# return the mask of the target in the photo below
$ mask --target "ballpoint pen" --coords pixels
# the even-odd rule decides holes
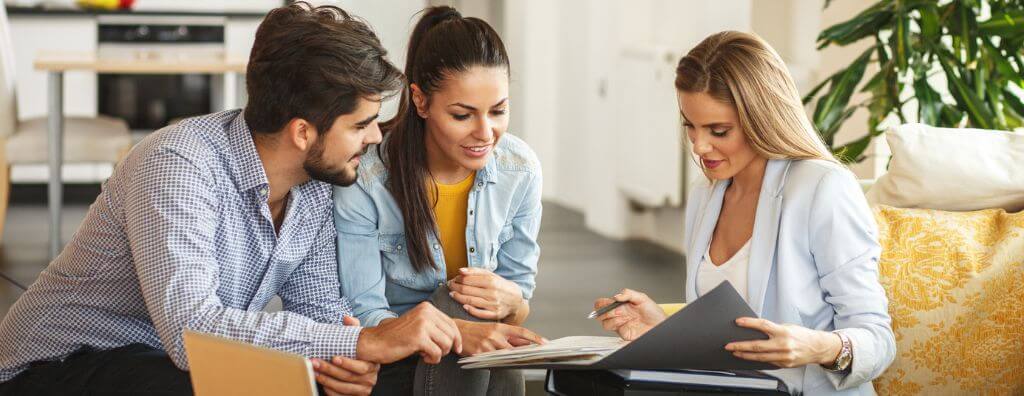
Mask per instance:
[[[628,303],[626,302],[616,301],[606,306],[591,312],[587,317],[588,319],[592,319],[602,315],[622,305]]]

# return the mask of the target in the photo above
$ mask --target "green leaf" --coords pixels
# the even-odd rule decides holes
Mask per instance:
[[[906,12],[898,12],[897,17],[896,26],[891,39],[894,42],[890,45],[894,48],[894,57],[897,62],[898,71],[905,72],[907,69],[910,56],[910,18]]]
[[[895,110],[888,98],[888,96],[877,96],[870,101],[867,107],[869,112],[868,126],[868,130],[871,134],[877,131],[878,127],[885,118]]]
[[[1024,127],[1024,118],[1019,117],[1013,113],[1008,110],[1004,110],[1004,116],[1006,119],[1007,129],[1012,130]]]
[[[869,79],[867,83],[865,83],[860,92],[864,92],[881,93],[884,86],[889,81],[887,81],[894,66],[891,61],[884,64],[876,74]]]
[[[939,94],[928,84],[926,76],[920,76],[914,82],[913,86],[915,96],[918,102],[918,117],[920,122],[930,125],[937,126],[940,120],[943,103]]]
[[[974,33],[977,29],[977,18],[971,6],[965,1],[953,2],[957,5],[958,23],[953,25],[958,36],[962,51],[964,51],[965,64],[971,64],[976,59],[976,55],[978,50],[977,43]]]
[[[863,77],[868,62],[874,48],[870,48],[859,56],[852,64],[840,73],[836,74],[830,81],[829,91],[818,100],[813,117],[815,125],[825,138],[829,141],[841,122],[849,116],[844,117],[848,103],[857,86]]]
[[[889,0],[882,0],[848,20],[829,27],[822,31],[818,38],[818,50],[832,44],[836,44],[842,46],[858,41],[864,38],[875,34],[893,18],[893,11]]]
[[[1023,80],[1020,72],[1017,71],[1009,61],[1009,59],[1003,56],[1002,52],[991,43],[991,38],[983,40],[983,47],[987,54],[986,58],[994,62],[996,70],[998,71],[1000,79],[1005,79],[1019,84]]]
[[[827,85],[836,74],[833,75],[823,81],[813,88],[811,90],[808,94],[804,96],[802,100],[803,104],[807,104],[817,95],[819,91]]]
[[[941,112],[941,117],[942,123],[935,126],[955,127],[959,127],[961,122],[964,118],[964,114],[960,110],[953,106],[949,105],[943,105]]]
[[[1011,110],[1021,117],[1024,117],[1024,98],[1019,97],[1019,96],[1009,89],[1005,88],[1003,90],[1003,99],[1007,106],[1007,108]]]
[[[983,129],[991,129],[994,116],[992,112],[981,98],[971,89],[966,84],[962,77],[957,71],[963,72],[963,70],[949,52],[944,49],[939,48],[938,51],[940,63],[945,73],[949,86],[950,92],[957,101],[961,108],[965,109],[972,124]]]
[[[994,129],[1007,130],[1007,120],[1004,115],[1003,103],[1001,90],[995,84],[988,84],[986,89],[985,96],[995,115],[994,121],[995,123]]]
[[[874,131],[878,125],[890,114],[899,110],[899,106],[893,106],[893,99],[896,95],[889,95],[890,87],[897,84],[893,61],[889,61],[882,66],[879,72],[868,81],[860,91],[871,93],[871,98],[868,102],[869,117],[868,124],[870,131]]]
[[[935,3],[931,3],[919,9],[921,16],[919,23],[921,28],[921,35],[923,40],[931,42],[933,41],[937,41],[941,30],[939,22],[940,19],[938,9]]]
[[[838,132],[843,122],[850,118],[858,108],[857,106],[852,106],[841,112],[834,123],[830,124],[826,129],[818,129],[823,139],[828,146],[833,146],[834,138]]]
[[[843,163],[851,163],[863,161],[864,157],[862,155],[869,145],[874,136],[873,134],[869,134],[855,141],[846,144],[838,148],[833,150],[834,155]]]
[[[985,36],[998,36],[1012,38],[1024,36],[1024,10],[1019,9],[992,15],[987,21],[978,23],[978,33]]]

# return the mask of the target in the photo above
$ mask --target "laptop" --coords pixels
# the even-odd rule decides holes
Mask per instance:
[[[189,363],[194,394],[198,396],[243,395],[252,396],[275,395],[317,396],[317,392],[311,362],[302,356],[253,345],[213,335],[186,330],[183,335],[187,358]]]

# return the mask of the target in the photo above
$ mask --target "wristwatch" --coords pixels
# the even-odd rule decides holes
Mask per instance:
[[[835,363],[830,366],[822,366],[827,370],[835,372],[843,372],[848,370],[852,362],[852,343],[848,337],[840,332],[837,331],[832,333],[835,334],[840,338],[842,345],[841,349],[835,361]]]

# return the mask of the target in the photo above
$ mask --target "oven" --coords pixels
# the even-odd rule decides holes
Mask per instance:
[[[220,107],[218,101],[222,91],[220,77],[205,74],[98,74],[98,113],[125,119],[134,135],[149,133],[181,118],[210,113]],[[225,53],[225,17],[103,15],[98,18],[98,56],[105,58],[189,60],[201,57],[223,57]]]

